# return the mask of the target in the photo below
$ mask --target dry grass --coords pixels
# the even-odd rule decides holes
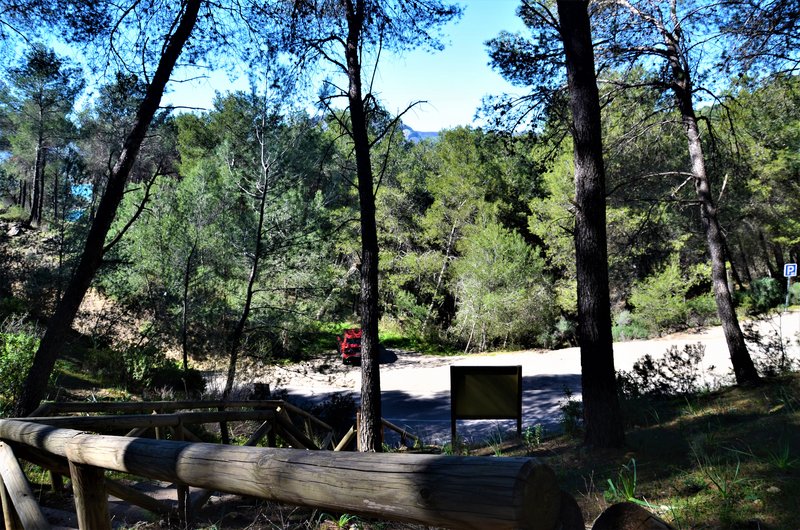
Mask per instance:
[[[578,440],[564,436],[546,441],[537,447],[510,447],[502,453],[509,456],[531,455],[541,458],[556,470],[563,487],[578,499],[588,524],[613,502],[635,499],[680,529],[800,529],[800,512],[796,509],[800,491],[800,376],[795,375],[766,382],[756,388],[730,388],[704,395],[660,401],[643,400],[626,403],[626,417],[630,423],[627,433],[627,447],[619,450],[587,450]]]

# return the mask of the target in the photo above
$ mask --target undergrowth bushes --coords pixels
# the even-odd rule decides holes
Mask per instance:
[[[790,339],[782,337],[782,333],[778,328],[762,333],[758,328],[755,322],[746,322],[742,327],[746,341],[755,365],[761,376],[772,377],[788,374],[797,368],[797,362],[789,355]]]
[[[159,349],[151,345],[130,345],[119,350],[100,346],[88,349],[83,366],[112,384],[122,386],[128,390],[151,389],[166,389],[185,392],[191,396],[199,396],[205,388],[205,381],[200,372],[191,368],[186,372]]]
[[[696,265],[683,270],[676,256],[661,270],[634,285],[631,291],[629,302],[633,311],[623,310],[615,315],[613,330],[615,340],[624,340],[642,338],[688,327],[707,325],[716,318],[716,305],[710,289],[710,271],[708,265]]]
[[[709,279],[710,273],[708,265],[695,265],[684,272],[676,257],[661,271],[636,284],[631,293],[630,301],[634,308],[634,319],[654,334],[703,322],[709,317],[708,310],[711,305],[705,298],[711,298]],[[702,292],[696,296],[690,296],[690,292]]]
[[[704,368],[702,363],[706,347],[701,343],[686,345],[681,349],[674,345],[667,350],[662,358],[655,358],[648,353],[635,362],[631,371],[617,371],[617,380],[620,393],[627,398],[680,396],[711,389],[710,377],[706,377],[715,367]],[[783,337],[779,329],[761,332],[756,322],[743,323],[742,329],[753,361],[762,377],[773,377],[785,375],[797,369],[799,362],[790,355],[791,340]]]
[[[620,392],[626,397],[631,398],[646,396],[663,397],[689,394],[702,389],[704,372],[702,368],[702,362],[705,352],[705,346],[698,343],[685,345],[682,350],[675,346],[670,347],[662,358],[656,359],[648,354],[635,362],[631,371],[618,371],[617,378]]]
[[[32,326],[19,320],[8,318],[0,326],[0,410],[4,415],[12,405],[21,392],[25,378],[32,364],[34,355],[38,348],[40,339],[38,330]]]
[[[766,277],[753,280],[748,289],[737,296],[739,304],[748,315],[757,315],[764,314],[784,301],[784,293],[781,284],[774,278]]]

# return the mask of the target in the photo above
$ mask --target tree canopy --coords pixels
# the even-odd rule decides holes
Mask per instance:
[[[117,3],[55,0],[0,3],[0,37],[6,50],[0,94],[0,213],[10,235],[0,249],[0,318],[28,306],[31,318],[49,322],[18,412],[30,410],[47,391],[47,380],[85,294],[91,290],[123,306],[141,325],[119,344],[110,338],[95,341],[155,364],[169,351],[183,372],[223,351],[232,395],[241,379],[240,363],[298,359],[332,347],[335,331],[360,325],[364,330],[363,403],[373,400],[364,447],[379,451],[379,341],[398,333],[409,347],[470,353],[498,349],[569,346],[582,343],[587,322],[609,329],[601,340],[640,338],[713,323],[725,323],[737,380],[748,383],[759,377],[737,320],[765,310],[785,296],[782,267],[800,258],[798,169],[800,102],[796,68],[797,6],[792,2],[766,1],[727,2],[602,0],[585,5],[593,33],[594,67],[585,87],[595,82],[603,166],[587,173],[574,156],[580,115],[570,92],[564,38],[568,32],[556,2],[525,0],[517,11],[528,29],[520,34],[504,32],[488,42],[489,62],[527,94],[519,98],[490,94],[483,109],[489,128],[457,127],[420,142],[403,137],[404,112],[393,114],[382,106],[376,67],[384,50],[439,49],[447,41],[446,24],[459,18],[460,7],[439,1],[166,2],[154,0]],[[252,89],[218,94],[212,109],[169,109],[160,104],[169,81],[224,68],[246,73]],[[606,213],[589,224],[605,227],[605,236],[581,257],[579,217],[602,202]],[[607,262],[607,275],[588,282],[608,286],[607,294],[587,293],[584,274]],[[31,233],[42,234],[43,249],[25,253],[14,245]],[[575,181],[598,184],[588,204]],[[608,314],[584,318],[590,297]],[[49,31],[56,51],[39,42]],[[82,56],[67,60],[61,50],[78,50]]]

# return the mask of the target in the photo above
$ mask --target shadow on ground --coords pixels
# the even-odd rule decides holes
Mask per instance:
[[[451,440],[450,391],[437,392],[427,396],[420,396],[401,391],[382,391],[382,416],[394,424],[404,428],[418,436],[426,443],[441,445]],[[522,401],[523,427],[539,424],[543,425],[547,432],[559,431],[562,413],[561,408],[566,401],[569,392],[575,398],[580,398],[581,382],[579,374],[524,376]],[[457,433],[459,437],[468,441],[482,442],[490,437],[499,435],[505,437],[513,435],[516,427],[514,420],[458,420],[457,425]],[[331,395],[309,395],[295,392],[289,395],[296,399],[317,402],[324,400]],[[356,392],[352,395],[358,403],[360,397]]]

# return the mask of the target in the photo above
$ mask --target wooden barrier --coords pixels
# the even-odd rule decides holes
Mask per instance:
[[[43,529],[50,528],[30,489],[27,480],[12,451],[6,443],[0,443],[0,477],[2,477],[2,496],[5,528]]]
[[[162,439],[169,431],[172,440],[202,442],[185,426],[214,423],[219,423],[221,428],[227,429],[227,422],[262,422],[244,445],[255,446],[267,435],[269,445],[274,446],[279,435],[288,445],[297,449],[320,449],[334,446],[334,435],[331,427],[303,410],[281,400],[250,400],[231,402],[209,401],[151,402],[57,402],[45,403],[37,409],[37,413],[57,414],[61,413],[92,414],[88,416],[63,416],[27,417],[27,421],[61,427],[88,430],[103,434],[115,434],[126,431],[128,437],[141,437],[152,431],[157,439]],[[106,489],[115,496],[155,513],[173,515],[174,510],[168,505],[114,481],[106,480]],[[213,491],[198,491],[190,503],[186,484],[177,483],[178,518],[187,523],[210,498]],[[64,458],[62,462],[55,461],[58,457],[47,458],[41,451],[29,459],[49,469],[54,490],[59,488],[61,474],[70,475],[70,465]],[[119,410],[141,414],[106,415]],[[31,454],[24,447],[19,447],[21,452]],[[296,425],[302,423],[305,433]],[[314,440],[319,438],[323,440],[319,445]]]
[[[119,430],[140,429],[146,430],[152,428],[177,427],[181,425],[212,423],[220,421],[263,421],[275,418],[276,412],[272,410],[260,410],[258,411],[189,412],[174,414],[143,414],[119,416],[69,416],[47,417],[26,417],[25,421],[50,425],[97,431]]]
[[[270,419],[282,427],[268,432],[272,442],[276,434],[280,435],[294,448],[318,449],[333,448],[335,444],[332,427],[304,410],[282,400],[263,400],[229,401],[214,400],[210,401],[157,401],[135,402],[45,402],[27,418],[31,421],[75,428],[82,428],[103,431],[131,428],[128,436],[141,436],[149,429],[154,429],[158,435],[164,427],[174,427],[176,421],[187,424],[220,423],[220,433],[225,437],[228,422]],[[105,414],[116,413],[116,415],[96,417],[56,416],[57,414]],[[323,431],[319,445],[313,441],[315,428]],[[304,424],[305,432],[296,427],[293,417]],[[205,412],[187,412],[192,410],[208,410]],[[185,435],[191,438],[191,434],[185,431]],[[169,413],[178,413],[174,417]]]
[[[100,435],[19,420],[0,420],[0,439],[33,448],[68,460],[71,466],[106,469],[202,488],[258,497],[269,500],[375,517],[452,528],[517,528],[553,530],[559,526],[561,495],[553,472],[539,460],[528,458],[490,458],[397,454],[351,453],[231,446]],[[78,514],[87,522],[99,517],[92,503],[85,503],[77,509],[90,513]],[[91,489],[83,495],[97,495]]]

